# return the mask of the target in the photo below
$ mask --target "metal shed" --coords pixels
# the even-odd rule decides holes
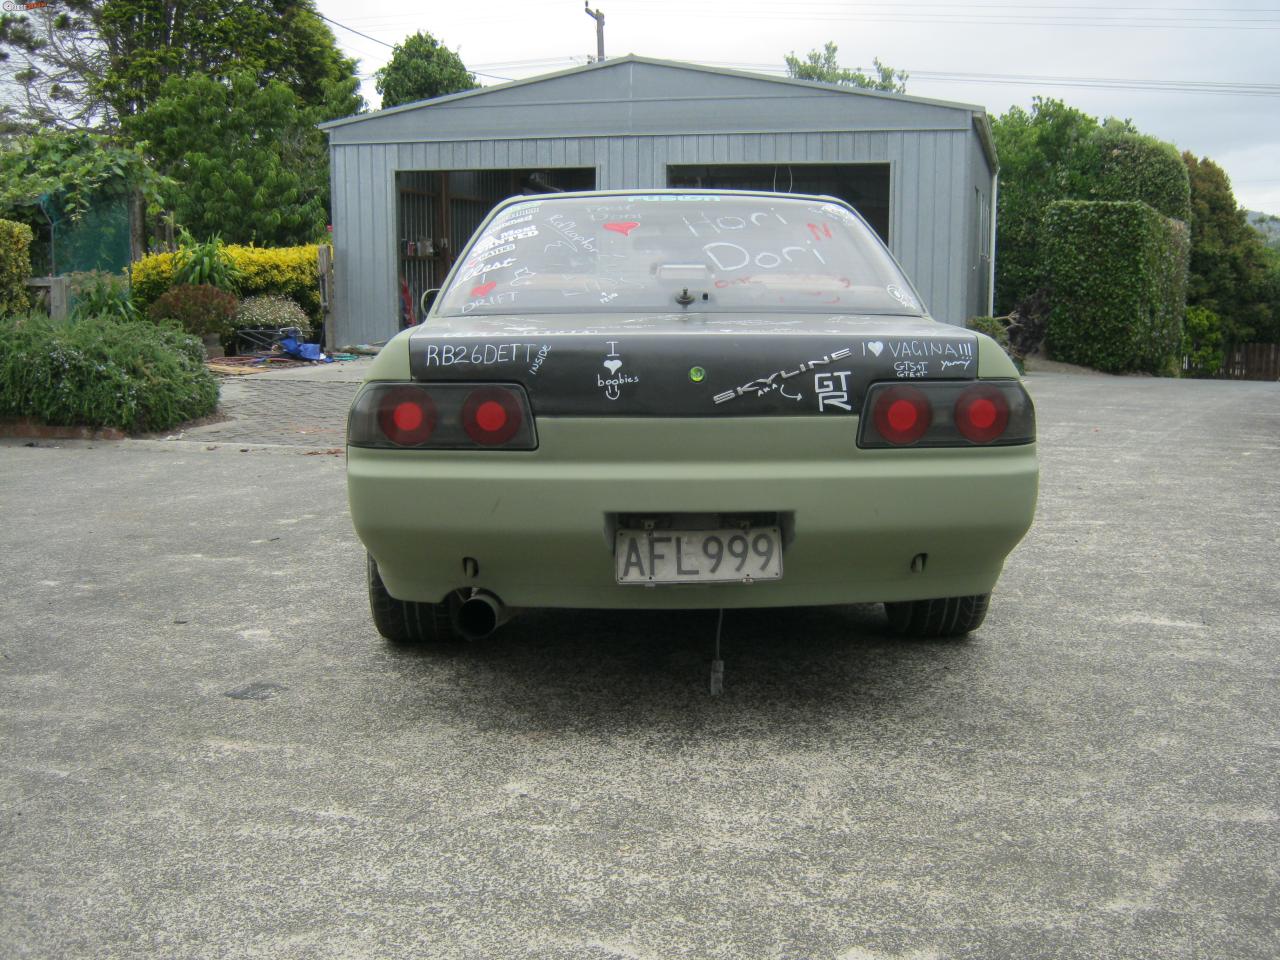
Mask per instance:
[[[711,187],[833,194],[857,207],[903,263],[936,318],[956,325],[991,311],[996,157],[987,114],[981,107],[628,56],[557,73],[324,123],[330,142],[336,285],[330,344],[383,341],[408,321],[422,290],[440,284],[461,246],[495,203],[513,194],[551,190]]]

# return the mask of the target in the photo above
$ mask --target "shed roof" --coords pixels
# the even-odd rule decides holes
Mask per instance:
[[[695,133],[809,132],[851,130],[975,129],[993,169],[997,162],[988,118],[984,107],[867,89],[756,74],[695,64],[628,55],[575,68],[331,121],[320,125],[336,144],[495,139],[537,136],[614,136]]]

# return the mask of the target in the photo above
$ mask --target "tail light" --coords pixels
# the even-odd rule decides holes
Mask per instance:
[[[1002,437],[1008,425],[1010,412],[1009,403],[1000,389],[992,386],[976,386],[965,390],[954,403],[954,425],[965,438],[976,444],[988,444]]]
[[[908,445],[917,442],[929,429],[932,419],[932,411],[928,398],[920,389],[905,385],[894,385],[882,392],[873,408],[875,427],[883,438],[893,445]]]
[[[479,449],[531,450],[536,448],[537,440],[528,399],[522,387],[514,385],[449,383],[413,384],[373,382],[363,387],[353,403],[348,419],[347,441],[355,447],[406,449]]]
[[[494,387],[474,390],[467,397],[462,406],[461,421],[464,430],[476,443],[486,446],[497,446],[507,443],[519,432],[524,420],[523,412],[520,404],[510,391],[503,388]]]
[[[398,387],[385,392],[377,405],[377,423],[384,437],[396,446],[418,446],[426,443],[434,432],[438,422],[438,410],[430,395],[424,391],[409,387]]]
[[[887,383],[875,384],[868,390],[857,445],[866,448],[903,447],[948,447],[980,445],[1015,445],[1035,441],[1035,421],[1033,404],[1020,382],[1009,381],[924,381],[913,384]]]

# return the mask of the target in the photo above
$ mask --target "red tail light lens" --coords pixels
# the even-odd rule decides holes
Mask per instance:
[[[378,424],[384,436],[394,444],[401,446],[418,446],[424,444],[435,431],[438,421],[437,409],[429,394],[414,388],[396,388],[385,392],[379,400],[377,416]]]
[[[907,445],[917,442],[930,427],[932,420],[932,409],[928,399],[920,389],[904,385],[896,385],[880,392],[876,399],[873,411],[873,417],[876,429],[883,439],[894,445]]]
[[[510,392],[501,389],[483,388],[472,392],[463,403],[461,414],[462,425],[468,436],[477,443],[488,446],[504,444],[513,438],[520,429],[523,418],[520,406]]]
[[[967,390],[957,399],[954,410],[955,426],[965,438],[975,443],[982,444],[990,443],[1002,436],[1008,426],[1010,413],[1008,401],[999,389],[988,386],[976,386]]]

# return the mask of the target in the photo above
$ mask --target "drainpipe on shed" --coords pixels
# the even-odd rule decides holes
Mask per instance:
[[[995,255],[996,251],[996,244],[998,197],[998,169],[992,173],[991,200],[989,263],[988,305],[987,316],[994,316]]]

